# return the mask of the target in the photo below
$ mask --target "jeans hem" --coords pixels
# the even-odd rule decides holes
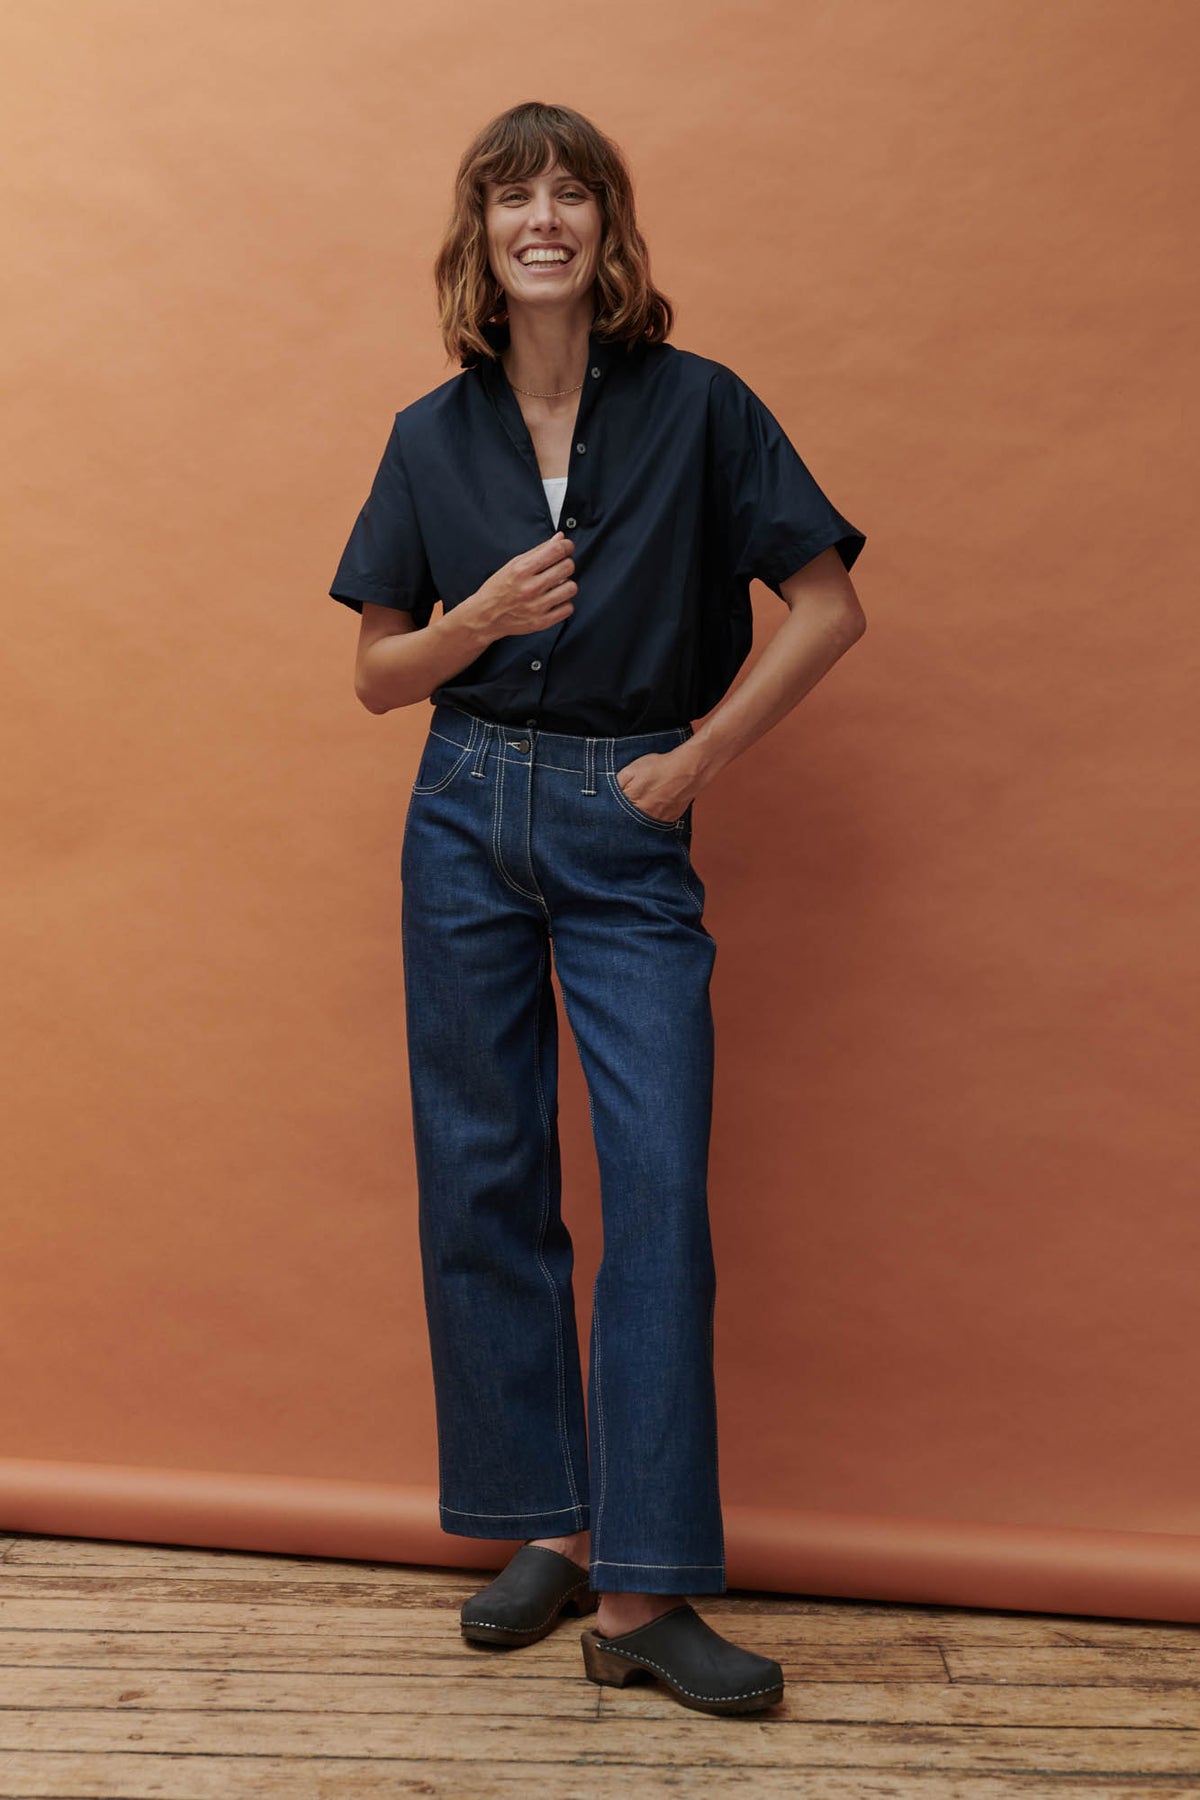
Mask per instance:
[[[441,1529],[450,1535],[494,1539],[519,1539],[523,1541],[540,1537],[571,1536],[590,1527],[589,1509],[585,1506],[575,1506],[538,1513],[521,1513],[505,1514],[461,1512],[439,1505],[439,1518]]]
[[[592,1559],[589,1566],[592,1590],[596,1592],[630,1592],[660,1594],[720,1594],[726,1592],[726,1571],[724,1565],[644,1565],[636,1563],[621,1563]]]

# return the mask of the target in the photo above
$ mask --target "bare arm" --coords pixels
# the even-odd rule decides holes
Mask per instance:
[[[434,689],[468,666],[498,637],[540,631],[571,616],[577,585],[574,580],[573,542],[560,533],[510,560],[485,581],[478,591],[423,627],[416,627],[410,612],[364,602],[355,666],[355,692],[367,711],[379,714],[429,698]]]
[[[672,753],[691,771],[697,791],[788,713],[866,630],[866,620],[849,575],[836,548],[831,546],[780,585],[790,613],[747,675],[713,710],[689,740]]]
[[[355,692],[363,707],[378,715],[429,697],[433,689],[473,662],[492,639],[484,635],[474,617],[461,606],[430,620],[426,626],[417,627],[410,612],[364,602],[355,665]]]
[[[666,753],[646,755],[622,769],[622,786],[636,806],[666,819],[674,819],[714,776],[786,715],[866,630],[866,618],[837,549],[832,545],[780,585],[790,613],[745,678],[724,697],[690,738]]]

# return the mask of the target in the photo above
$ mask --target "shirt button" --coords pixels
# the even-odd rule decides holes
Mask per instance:
[[[565,520],[565,527],[568,529],[573,529],[576,525],[576,520],[573,516]]]
[[[525,722],[528,728],[535,728],[537,724],[537,719],[529,719]]]
[[[542,665],[540,659],[535,659],[531,661],[530,666],[532,670],[539,670]]]
[[[580,454],[584,454],[586,451],[586,443],[580,442],[575,445],[576,451]]]
[[[591,374],[593,378],[598,378],[601,372],[599,367],[592,367]]]

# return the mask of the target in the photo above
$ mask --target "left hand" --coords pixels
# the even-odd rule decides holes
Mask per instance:
[[[617,772],[616,779],[622,791],[636,807],[665,823],[678,822],[699,789],[695,778],[675,761],[676,751],[662,753],[648,753],[636,758]]]

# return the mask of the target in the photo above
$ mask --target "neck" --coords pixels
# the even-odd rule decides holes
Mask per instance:
[[[554,394],[577,387],[585,377],[592,320],[592,307],[576,308],[567,316],[522,308],[509,302],[509,344],[500,359],[511,385],[542,395]]]

